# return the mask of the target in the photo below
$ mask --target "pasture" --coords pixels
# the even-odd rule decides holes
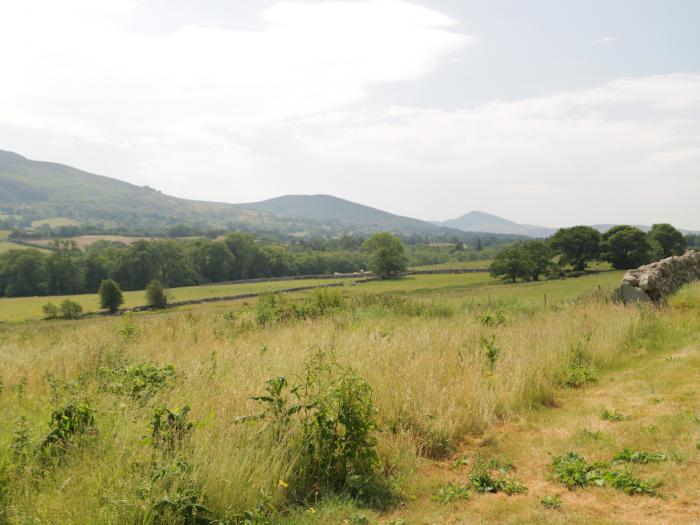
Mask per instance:
[[[493,281],[487,274],[427,275],[253,301],[126,316],[0,324],[0,417],[8,423],[0,428],[0,516],[9,523],[187,523],[194,511],[201,523],[502,523],[597,522],[619,507],[628,510],[634,523],[653,523],[660,514],[680,521],[698,511],[698,475],[693,466],[699,454],[698,399],[691,370],[698,367],[700,285],[687,287],[663,310],[624,307],[609,301],[606,294],[621,277],[612,271],[574,279],[511,285]],[[608,467],[613,473],[628,472],[624,486],[650,487],[647,494],[632,496],[613,486],[568,489],[552,475],[552,457],[575,451],[594,461],[606,461],[624,449],[645,451],[664,461]],[[353,417],[355,435],[337,434],[337,425],[314,434],[320,408],[327,417]],[[174,290],[176,297],[232,293],[224,286]],[[52,412],[82,418],[70,432],[52,422]],[[497,480],[493,492],[480,492],[474,476],[476,470]],[[291,282],[234,285],[228,288],[270,291]],[[603,408],[622,420],[601,420]]]

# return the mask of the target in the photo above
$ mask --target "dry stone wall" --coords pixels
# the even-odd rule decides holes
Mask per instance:
[[[692,251],[680,256],[674,256],[628,271],[623,277],[620,290],[622,298],[626,303],[633,302],[648,302],[661,303],[666,296],[685,284],[700,279],[700,252]]]

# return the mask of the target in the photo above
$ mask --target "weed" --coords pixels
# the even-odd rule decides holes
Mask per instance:
[[[501,312],[487,311],[489,312],[484,313],[480,319],[480,322],[483,326],[492,327],[504,324],[505,322],[505,318]]]
[[[635,476],[628,470],[621,471],[610,471],[605,474],[604,481],[615,489],[621,490],[630,495],[653,495],[658,484],[654,482],[649,482],[641,479]]]
[[[605,408],[601,412],[600,416],[602,420],[618,422],[628,419],[628,417],[620,413],[613,409],[612,410]]]
[[[137,362],[121,367],[113,368],[101,367],[98,373],[100,378],[102,390],[119,395],[126,395],[138,400],[143,401],[150,399],[158,391],[163,388],[177,376],[176,371],[173,365],[167,365],[163,367],[159,367],[153,363],[143,362]]]
[[[52,412],[50,423],[50,431],[44,439],[40,447],[41,451],[47,456],[62,450],[67,446],[74,436],[79,436],[94,429],[95,425],[94,413],[88,401],[77,403],[71,403]]]
[[[552,496],[543,496],[540,501],[543,506],[548,509],[559,509],[561,506],[561,498],[556,495]]]
[[[465,486],[458,486],[450,483],[441,487],[432,495],[431,500],[443,503],[450,503],[459,500],[465,500],[469,498],[470,494],[469,488]]]
[[[480,340],[480,344],[482,348],[484,357],[489,368],[492,369],[495,367],[496,361],[500,352],[500,348],[497,347],[495,343],[495,334],[490,336],[481,336]]]
[[[17,421],[10,446],[12,458],[14,462],[20,466],[26,464],[33,452],[29,428],[25,417],[21,416]]]
[[[659,452],[634,451],[630,449],[626,448],[614,456],[613,461],[615,463],[639,463],[643,464],[664,462],[667,460],[667,456]]]
[[[190,409],[188,405],[184,405],[179,412],[174,412],[165,407],[159,407],[154,412],[151,425],[151,443],[153,448],[161,450],[165,452],[172,452],[182,446],[191,433],[193,428],[193,424],[187,421]]]
[[[122,325],[118,331],[121,336],[127,339],[131,339],[138,335],[138,328],[133,321],[131,315],[127,313],[124,317]]]
[[[573,452],[569,452],[564,456],[558,456],[553,459],[553,474],[555,478],[571,490],[580,487],[584,487],[592,483],[599,484],[608,465],[600,463],[590,465],[586,462],[585,458]]]
[[[484,460],[483,458],[477,458],[470,473],[469,480],[471,486],[476,492],[483,493],[492,493],[503,492],[508,495],[518,494],[527,491],[527,488],[509,475],[513,468],[512,464],[508,463],[503,463],[495,459]]]
[[[554,477],[570,489],[584,487],[590,485],[602,486],[607,485],[631,495],[642,494],[654,494],[657,483],[643,480],[635,476],[628,470],[619,471],[610,469],[609,465],[605,463],[588,464],[583,457],[570,451],[566,456],[553,458],[553,471]]]

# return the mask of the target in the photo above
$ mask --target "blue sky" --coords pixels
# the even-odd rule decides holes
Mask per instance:
[[[4,67],[0,91],[0,146],[37,159],[57,161],[138,184],[147,184],[181,197],[243,202],[289,193],[329,193],[394,212],[427,219],[447,219],[477,208],[523,222],[556,226],[580,223],[671,223],[700,230],[700,74],[699,1],[405,1],[395,0],[303,1],[64,0],[27,0],[4,6],[0,24],[0,58]]]

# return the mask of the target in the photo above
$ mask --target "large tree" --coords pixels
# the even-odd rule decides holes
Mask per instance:
[[[516,244],[505,248],[498,253],[488,269],[493,277],[504,277],[515,283],[518,278],[522,278],[531,277],[533,273],[533,263],[528,254],[523,244]]]
[[[530,240],[522,243],[521,248],[523,255],[527,260],[530,267],[529,277],[534,281],[538,281],[540,277],[550,272],[552,265],[553,252],[550,246],[545,242],[541,240]]]
[[[638,228],[626,225],[619,225],[610,229],[602,235],[601,246],[601,254],[603,259],[611,263],[615,269],[626,269],[635,268],[651,261],[652,255],[652,247],[645,233]]]
[[[550,239],[550,245],[561,255],[560,262],[564,264],[573,266],[574,270],[579,271],[585,270],[587,263],[597,258],[600,252],[600,233],[595,229],[589,226],[576,226],[569,228],[563,228],[558,230]]]
[[[671,225],[666,223],[654,224],[648,234],[649,241],[656,242],[661,246],[662,253],[662,257],[669,257],[675,255],[683,255],[687,246],[687,240],[680,231]]]
[[[363,246],[367,250],[371,252],[370,265],[370,269],[376,274],[385,278],[397,276],[400,272],[405,271],[407,264],[407,260],[403,244],[399,238],[387,232],[382,232],[375,234],[364,242]]]

